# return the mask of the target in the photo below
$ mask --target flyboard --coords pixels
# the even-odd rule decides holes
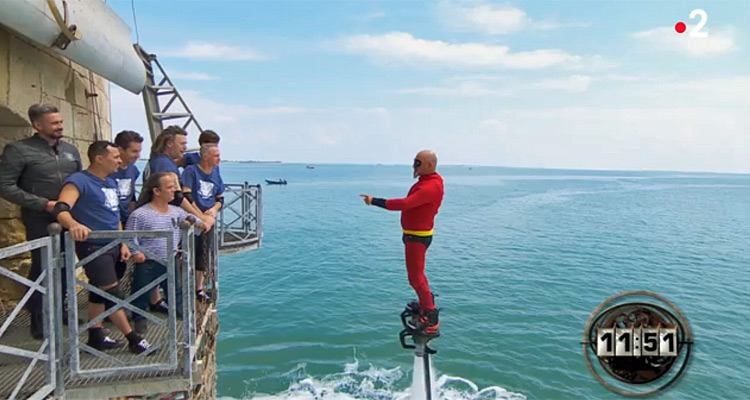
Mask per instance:
[[[437,400],[437,389],[435,385],[435,378],[432,366],[431,355],[438,353],[428,345],[430,341],[439,337],[439,332],[432,334],[425,334],[416,322],[420,315],[419,307],[417,302],[413,301],[407,305],[405,309],[400,316],[404,329],[399,332],[399,339],[403,348],[414,350],[414,362],[413,379],[411,389],[411,400]],[[407,339],[411,339],[412,344],[407,343]]]

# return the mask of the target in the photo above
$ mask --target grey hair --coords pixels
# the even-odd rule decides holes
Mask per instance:
[[[217,148],[218,150],[218,146],[214,143],[206,143],[202,145],[201,144],[199,155],[200,153],[201,158],[206,154],[213,148]]]
[[[32,124],[40,120],[44,115],[52,113],[59,113],[58,108],[52,105],[48,104],[33,104],[28,110],[29,119]]]

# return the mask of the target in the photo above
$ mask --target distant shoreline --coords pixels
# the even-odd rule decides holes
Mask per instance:
[[[461,168],[499,168],[513,170],[535,170],[565,172],[582,172],[605,173],[671,173],[737,175],[750,175],[750,171],[744,172],[711,171],[689,170],[664,170],[644,169],[640,170],[632,169],[597,169],[536,167],[527,167],[488,165],[452,164],[443,164],[442,167]],[[378,167],[387,166],[412,167],[407,164],[373,163],[315,163],[295,162],[251,160],[222,160],[222,163],[263,164],[311,165],[351,166],[374,166]],[[149,160],[142,158],[138,161],[146,162]]]

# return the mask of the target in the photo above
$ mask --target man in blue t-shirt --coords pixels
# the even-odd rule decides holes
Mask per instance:
[[[143,137],[135,131],[124,130],[116,135],[115,141],[120,157],[120,163],[117,171],[108,176],[116,181],[118,189],[120,220],[124,226],[136,203],[135,184],[140,172],[135,164],[141,154]],[[116,270],[118,280],[124,276],[127,264],[121,261],[117,261]]]
[[[205,144],[201,146],[200,153],[201,160],[199,164],[186,167],[182,177],[182,187],[185,198],[196,206],[205,215],[215,218],[223,205],[224,199],[224,184],[218,169],[220,161],[220,152],[218,146],[214,144]],[[210,262],[207,258],[209,253],[205,251],[212,243],[215,229],[211,229],[196,239],[196,270],[202,272],[196,275],[196,295],[199,300],[209,302],[210,298],[205,292],[203,285],[204,275]]]
[[[179,169],[174,160],[178,160],[182,159],[186,148],[187,138],[187,132],[178,126],[169,126],[157,136],[152,147],[151,156],[148,163],[148,174],[160,172],[167,172],[175,174],[179,183],[181,175]],[[180,189],[175,195],[175,199],[171,204],[178,206],[182,208],[189,213],[195,215],[205,223],[209,230],[215,222],[215,216],[204,215],[201,211],[190,202],[184,200],[183,194]],[[144,172],[144,184],[148,177]]]
[[[75,241],[75,251],[78,259],[82,260],[106,246],[112,239],[88,239],[91,230],[101,230],[105,231],[122,230],[120,215],[117,183],[109,175],[117,171],[120,164],[120,155],[114,144],[106,141],[96,141],[89,146],[88,153],[90,165],[87,170],[72,174],[65,182],[53,210],[53,214]],[[131,257],[128,246],[123,243],[104,252],[84,265],[84,270],[91,284],[117,298],[125,298],[118,284],[115,268],[116,261],[124,261]],[[124,310],[120,308],[109,315],[111,320],[128,340],[131,352],[139,354],[150,349],[150,344],[135,332],[129,324]],[[101,320],[88,329],[89,336],[88,345],[98,350],[107,350],[117,347],[118,343],[103,332]],[[113,302],[95,293],[89,293],[89,304],[88,315],[90,321],[103,313],[106,309],[114,306]]]
[[[184,168],[190,165],[194,165],[200,163],[201,160],[200,149],[195,151],[186,152],[181,160],[177,160],[177,165]],[[204,130],[200,135],[198,140],[199,146],[203,146],[205,144],[214,144],[218,146],[220,139],[218,134],[211,130]]]

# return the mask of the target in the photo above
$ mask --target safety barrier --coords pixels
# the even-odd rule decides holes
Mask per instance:
[[[0,378],[0,397],[11,399],[21,398],[44,399],[60,385],[60,375],[57,369],[56,360],[59,331],[55,330],[55,301],[54,286],[49,278],[53,275],[54,264],[51,238],[45,237],[0,249],[0,260],[7,260],[32,250],[39,250],[41,258],[41,274],[35,281],[31,281],[0,265],[0,274],[28,288],[24,296],[9,314],[2,315],[0,330],[0,365],[15,365],[15,368],[3,368]],[[24,313],[23,308],[36,291],[42,296],[44,338],[40,344],[27,340],[22,337],[10,338],[9,329]],[[44,367],[43,374],[36,368],[40,362]],[[7,393],[2,389],[13,389]],[[21,360],[28,359],[27,364]]]

